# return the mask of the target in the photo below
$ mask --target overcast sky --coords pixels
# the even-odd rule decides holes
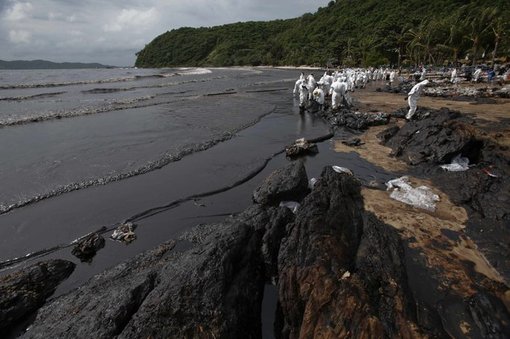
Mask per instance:
[[[211,26],[244,21],[254,21],[293,18],[308,12],[314,13],[320,6],[325,7],[330,0],[145,0],[112,0],[106,1],[92,0],[0,0],[0,60],[21,60],[44,59],[59,62],[67,61],[84,62],[99,62],[105,64],[121,66],[129,66],[134,64],[135,54],[154,38],[165,31],[184,26],[194,27]]]

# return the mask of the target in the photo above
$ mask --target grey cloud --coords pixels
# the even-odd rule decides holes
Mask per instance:
[[[99,62],[115,65],[133,65],[135,58],[135,53],[159,34],[175,28],[186,26],[195,27],[220,25],[239,21],[283,19],[299,16],[307,12],[314,12],[320,7],[327,6],[328,0],[219,0],[215,1],[205,0],[189,0],[185,1],[167,0],[112,0],[108,1],[94,0],[0,0],[0,59],[48,59],[56,61],[70,61]],[[18,21],[1,20],[16,3],[31,3],[29,14]]]

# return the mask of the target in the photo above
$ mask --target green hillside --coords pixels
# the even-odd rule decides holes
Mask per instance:
[[[109,68],[113,66],[108,66],[97,63],[85,63],[69,62],[57,63],[49,61],[43,60],[18,60],[8,61],[0,60],[0,69],[72,69],[105,68]]]
[[[166,32],[156,38],[137,53],[136,67],[262,65],[318,65],[339,64],[353,66],[363,66],[385,64],[442,64],[469,56],[469,62],[478,61],[485,55],[485,62],[491,62],[494,50],[497,57],[510,56],[510,0],[338,0],[329,2],[327,7],[318,9],[316,13],[308,13],[298,18],[265,22],[245,22],[207,28],[182,28]]]

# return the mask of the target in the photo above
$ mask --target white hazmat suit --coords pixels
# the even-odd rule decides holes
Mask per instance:
[[[304,109],[308,100],[309,91],[307,86],[303,83],[299,88],[299,107]]]
[[[429,80],[425,80],[421,82],[416,84],[411,90],[408,94],[408,103],[410,107],[405,119],[409,120],[412,118],[416,111],[417,107],[417,101],[423,89],[429,82]]]
[[[331,86],[330,93],[331,91],[332,97],[332,108],[335,109],[341,104],[343,100],[347,90],[347,86],[345,82],[335,81]]]
[[[322,111],[324,107],[325,99],[325,95],[324,91],[321,88],[317,87],[313,92],[313,98],[319,105],[319,109]]]

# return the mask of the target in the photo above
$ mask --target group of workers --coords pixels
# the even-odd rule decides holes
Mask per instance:
[[[326,71],[317,82],[313,74],[306,76],[303,72],[295,83],[293,93],[295,96],[299,95],[299,105],[300,109],[304,109],[310,101],[315,102],[319,105],[319,110],[323,110],[326,96],[331,96],[331,109],[338,109],[341,105],[348,106],[349,100],[348,92],[352,92],[357,88],[364,88],[369,81],[386,80],[391,87],[399,74],[397,70],[381,69],[360,69],[346,69],[338,70],[334,72]],[[405,118],[410,120],[416,112],[418,99],[423,89],[429,82],[426,78],[426,69],[423,67],[420,72],[415,78],[420,81],[412,88],[407,97],[408,103],[410,108]]]

